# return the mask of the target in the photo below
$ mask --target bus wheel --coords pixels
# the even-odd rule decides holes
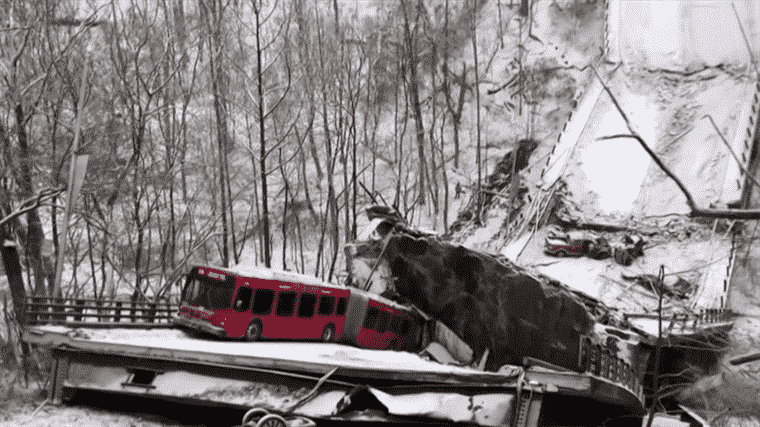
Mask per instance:
[[[262,326],[260,321],[257,319],[251,322],[248,326],[245,335],[245,339],[251,342],[256,341],[260,339],[262,335]]]
[[[333,325],[330,324],[324,327],[321,337],[322,342],[329,342],[333,341],[335,334],[335,330]]]

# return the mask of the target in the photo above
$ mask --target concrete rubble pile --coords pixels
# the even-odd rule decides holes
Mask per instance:
[[[472,348],[475,360],[485,360],[484,366],[487,371],[495,371],[505,365],[522,365],[526,360],[537,359],[568,370],[578,371],[584,339],[594,345],[599,344],[637,369],[645,369],[649,353],[641,343],[647,339],[632,331],[623,316],[591,297],[572,290],[559,282],[516,265],[505,258],[475,251],[443,241],[435,236],[419,232],[404,225],[400,218],[370,210],[370,231],[346,248],[351,286],[362,287],[379,294],[413,304],[424,312],[443,323]]]

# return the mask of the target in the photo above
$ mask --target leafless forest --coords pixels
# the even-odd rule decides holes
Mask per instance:
[[[464,97],[471,88],[472,64],[452,64],[448,58],[468,37],[475,3],[454,2],[432,12],[420,2],[404,1],[385,7],[385,13],[358,15],[356,8],[339,6],[338,2],[210,2],[116,2],[87,5],[76,2],[7,2],[2,36],[4,96],[0,126],[3,150],[3,240],[17,241],[35,294],[52,293],[64,198],[78,115],[82,119],[78,154],[90,154],[86,179],[72,215],[66,259],[71,283],[62,292],[109,295],[128,287],[140,295],[160,295],[182,272],[187,260],[236,264],[247,246],[262,263],[334,278],[341,244],[355,235],[358,209],[386,193],[393,199],[384,201],[408,211],[430,208],[441,216],[450,201],[444,164],[458,161],[458,136],[444,140],[445,128],[459,125]],[[317,259],[306,259],[305,252],[314,252]]]
[[[476,17],[486,2],[466,1],[330,2],[140,1],[122,2],[6,2],[1,33],[4,95],[0,131],[4,185],[0,191],[3,213],[2,240],[17,243],[21,258],[18,280],[28,277],[27,290],[38,295],[55,293],[55,262],[59,253],[65,190],[75,139],[78,155],[90,155],[84,184],[73,204],[64,263],[62,294],[99,296],[132,293],[136,297],[162,297],[184,270],[188,261],[235,264],[246,251],[262,263],[333,279],[340,270],[341,245],[355,236],[362,207],[375,203],[394,205],[407,217],[424,216],[443,232],[447,231],[455,184],[446,169],[477,172],[476,187],[483,180],[480,131],[475,136],[476,161],[462,166],[460,157],[464,106],[480,102],[479,84],[496,91],[506,88],[514,95],[502,108],[519,109],[523,116],[546,95],[536,87],[536,77],[518,71],[510,81],[483,81],[500,46],[478,53]],[[530,38],[530,12],[523,3],[500,1],[498,32],[515,31],[516,42]],[[522,68],[521,57],[515,57],[512,66]]]
[[[244,261],[316,275],[331,282],[343,274],[343,244],[355,238],[367,205],[392,205],[411,222],[447,234],[464,204],[477,214],[466,219],[477,224],[490,196],[481,187],[502,156],[526,138],[556,138],[583,80],[579,68],[601,55],[603,1],[550,1],[547,21],[534,20],[536,2],[513,0],[396,0],[392,1],[286,0],[33,1],[0,0],[0,131],[2,183],[0,187],[0,237],[7,284],[0,286],[4,310],[0,363],[13,369],[23,362],[17,340],[26,295],[153,300],[171,298],[190,263],[229,265]],[[558,47],[536,35],[539,24],[574,49],[575,59],[565,58],[568,46]],[[81,187],[67,193],[67,184],[84,179]],[[56,283],[56,263],[61,260],[60,284]]]

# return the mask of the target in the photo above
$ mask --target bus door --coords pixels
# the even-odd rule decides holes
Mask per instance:
[[[276,320],[273,315],[273,310],[276,292],[273,288],[272,284],[266,281],[260,280],[256,280],[253,295],[253,300],[251,306],[251,318],[261,322],[262,326],[262,336],[266,338],[273,338],[272,332],[276,327]]]
[[[232,304],[232,310],[227,316],[224,327],[229,337],[243,337],[250,322],[252,320],[251,307],[253,299],[254,289],[247,281],[245,283],[242,279],[238,279],[238,284]]]
[[[298,305],[294,317],[294,326],[295,330],[293,332],[299,335],[293,338],[311,339],[316,339],[321,336],[325,323],[322,318],[316,315],[318,296],[315,292],[304,291],[299,294],[298,301]],[[334,332],[331,334],[334,336]]]
[[[268,338],[276,338],[280,339],[295,338],[299,338],[300,334],[299,327],[301,323],[295,315],[299,292],[294,284],[279,282],[273,314],[264,323],[263,335]]]
[[[319,338],[325,341],[335,341],[342,337],[346,321],[346,314],[348,291],[326,290],[322,289],[318,298],[316,318],[318,320],[313,323],[320,327],[320,334]]]

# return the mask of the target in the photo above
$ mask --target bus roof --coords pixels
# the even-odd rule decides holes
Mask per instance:
[[[351,292],[359,294],[365,295],[369,298],[398,309],[403,309],[407,310],[411,308],[411,305],[402,304],[377,294],[354,287],[350,287]]]
[[[342,286],[325,282],[316,277],[306,275],[292,272],[277,270],[250,264],[245,264],[241,263],[231,267],[205,266],[211,268],[241,277],[255,278],[267,280],[275,280],[284,282],[342,289],[347,289]]]
[[[318,278],[302,274],[263,267],[251,264],[245,264],[241,263],[231,267],[207,266],[198,265],[196,268],[209,268],[240,277],[257,278],[267,280],[274,280],[291,283],[350,290],[352,292],[365,295],[369,298],[398,309],[410,309],[410,306],[393,301],[385,297],[354,287],[350,287],[342,286],[325,282]]]

